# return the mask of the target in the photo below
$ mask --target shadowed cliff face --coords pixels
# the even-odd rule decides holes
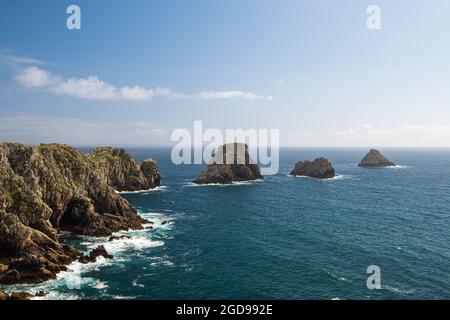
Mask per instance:
[[[79,258],[81,254],[72,248],[59,243],[57,238],[58,230],[64,230],[83,235],[100,236],[107,236],[114,232],[129,229],[141,229],[145,220],[139,217],[135,209],[117,193],[115,189],[131,191],[154,188],[161,182],[155,161],[149,160],[143,163],[145,172],[139,168],[130,155],[121,149],[99,148],[87,155],[67,145],[43,145],[34,147],[10,143],[0,143],[0,283],[38,282],[55,277],[56,273],[66,268],[63,266]]]

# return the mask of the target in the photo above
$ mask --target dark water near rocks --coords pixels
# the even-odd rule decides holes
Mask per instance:
[[[400,166],[396,168],[364,169],[355,166],[368,150],[362,149],[282,149],[280,159],[280,173],[261,182],[231,186],[193,186],[189,183],[201,172],[202,166],[175,166],[170,163],[170,149],[129,149],[138,162],[150,156],[158,160],[165,187],[154,192],[124,195],[144,216],[157,223],[154,232],[128,232],[134,239],[109,242],[105,239],[85,238],[66,236],[65,240],[85,251],[102,242],[115,257],[112,261],[101,260],[90,266],[71,265],[72,272],[63,273],[58,280],[24,289],[52,291],[46,298],[115,299],[389,299],[450,299],[450,150],[384,149],[383,153]],[[297,161],[323,155],[329,158],[340,176],[336,179],[324,181],[286,176]],[[381,290],[369,290],[366,285],[368,265],[378,265],[381,269]],[[171,219],[174,224],[162,226],[161,221]]]

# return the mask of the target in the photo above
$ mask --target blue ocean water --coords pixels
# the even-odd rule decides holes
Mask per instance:
[[[375,169],[358,168],[357,163],[368,150],[364,149],[281,149],[279,175],[265,177],[264,181],[230,186],[192,186],[190,182],[201,172],[203,166],[193,165],[174,166],[170,160],[170,149],[126,148],[138,162],[150,156],[158,161],[165,187],[148,193],[123,194],[143,216],[155,222],[155,231],[126,232],[134,238],[109,242],[107,238],[96,238],[65,236],[64,240],[86,251],[102,242],[114,257],[112,261],[101,259],[94,265],[71,265],[71,272],[62,273],[58,279],[36,286],[16,286],[21,289],[51,291],[47,299],[342,299],[450,299],[450,149],[383,149],[383,153],[400,166],[395,168]],[[323,181],[287,176],[297,161],[316,157],[325,156],[331,160],[339,176],[335,179]],[[381,290],[367,289],[367,267],[375,264],[381,268]],[[172,225],[160,225],[163,220],[172,220]]]

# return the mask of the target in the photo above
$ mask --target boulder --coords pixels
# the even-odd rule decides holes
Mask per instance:
[[[249,181],[263,179],[258,166],[250,156],[248,151],[248,147],[246,144],[238,143],[233,143],[224,145],[218,148],[210,163],[206,168],[194,182],[196,184],[231,184],[235,182]]]
[[[293,171],[289,174],[295,176],[305,176],[320,179],[327,179],[335,177],[335,171],[330,162],[325,158],[321,157],[316,159],[313,161],[303,161],[297,162]]]
[[[360,167],[373,168],[388,167],[395,166],[395,164],[390,161],[377,150],[375,149],[371,149],[367,155],[362,159],[358,166]]]

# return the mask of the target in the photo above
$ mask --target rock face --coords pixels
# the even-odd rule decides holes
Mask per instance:
[[[327,179],[335,177],[335,171],[331,164],[327,159],[322,157],[323,158],[318,158],[313,161],[303,161],[296,163],[294,170],[289,174],[295,176],[306,176],[319,179]]]
[[[58,231],[63,230],[83,235],[100,236],[109,236],[114,232],[131,229],[143,229],[143,224],[148,222],[138,216],[136,210],[114,190],[119,186],[124,189],[128,186],[133,188],[153,187],[159,180],[159,174],[155,163],[150,160],[153,169],[146,174],[138,169],[131,157],[119,149],[105,148],[96,149],[93,153],[86,155],[71,146],[53,144],[37,146],[29,146],[11,143],[0,143],[0,284],[27,283],[37,283],[54,278],[58,272],[66,270],[66,265],[80,258],[82,254],[70,246],[58,242]]]
[[[145,160],[139,167],[135,162],[131,156],[122,149],[107,147],[100,147],[93,150],[88,156],[96,165],[98,170],[106,180],[107,183],[118,191],[136,191],[152,189],[161,185],[161,181],[160,174],[155,160],[149,159]]]
[[[237,143],[232,144],[227,144],[219,147],[215,155],[208,166],[194,182],[197,184],[231,184],[234,182],[248,181],[262,179],[259,167],[250,156],[248,150],[247,144]]]
[[[384,167],[395,166],[395,164],[391,162],[385,157],[377,150],[373,149],[369,151],[369,152],[361,161],[358,166],[361,167],[375,168]]]

